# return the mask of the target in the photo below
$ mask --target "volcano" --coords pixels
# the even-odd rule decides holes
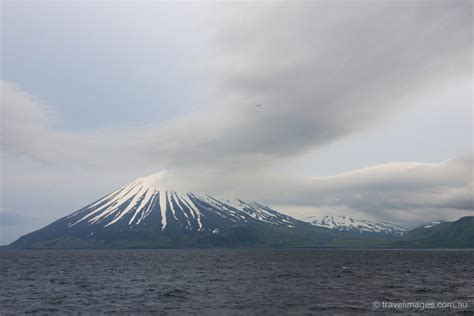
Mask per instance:
[[[167,190],[160,185],[160,173],[140,178],[73,213],[39,230],[24,236],[11,244],[12,247],[23,248],[135,248],[161,247],[260,246],[290,245],[297,240],[305,244],[310,240],[312,245],[326,239],[318,236],[321,231],[308,223],[303,222],[256,202],[247,202],[241,199],[218,198],[205,194]]]

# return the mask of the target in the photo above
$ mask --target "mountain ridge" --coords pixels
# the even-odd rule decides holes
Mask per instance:
[[[405,247],[407,246],[417,248],[474,248],[474,216],[466,216],[452,222],[440,222],[435,225],[423,225],[410,231],[402,238],[394,242],[395,246]]]
[[[462,245],[473,245],[465,242],[465,238],[469,238],[474,221],[463,226],[446,222],[434,226],[426,225],[408,232],[403,231],[404,228],[389,223],[358,220],[344,217],[342,222],[337,222],[335,217],[327,217],[310,223],[296,219],[257,202],[249,202],[236,198],[217,198],[207,194],[187,192],[181,193],[161,185],[161,174],[140,178],[110,193],[69,215],[65,216],[38,230],[25,235],[10,244],[7,248],[149,248],[254,247],[404,247],[436,247],[440,245],[455,247]],[[447,227],[451,230],[447,233],[435,233]]]
[[[404,227],[390,223],[381,221],[373,221],[357,219],[347,216],[331,216],[327,215],[322,217],[312,216],[306,217],[304,220],[310,223],[314,226],[326,228],[341,231],[349,231],[361,233],[381,233],[389,235],[396,235],[400,236],[406,233],[409,229]]]
[[[295,219],[256,202],[247,202],[241,199],[218,199],[208,195],[188,192],[182,193],[163,188],[160,184],[160,174],[138,179],[123,187],[66,216],[39,230],[23,236],[11,244],[12,247],[29,247],[33,248],[50,247],[135,247],[191,247],[203,245],[224,245],[234,246],[251,244],[250,237],[255,245],[275,245],[280,243],[267,240],[266,234],[273,235],[277,231],[282,237],[271,237],[290,241],[296,238],[306,238],[309,234],[311,239],[320,232],[309,224]]]

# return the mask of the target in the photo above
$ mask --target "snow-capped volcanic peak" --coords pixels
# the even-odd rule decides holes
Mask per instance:
[[[169,227],[184,229],[191,231],[201,231],[206,230],[218,232],[217,228],[221,225],[227,226],[238,223],[251,223],[257,221],[277,225],[282,225],[292,228],[298,221],[294,219],[255,202],[248,202],[238,199],[218,199],[208,195],[187,192],[183,193],[177,192],[162,185],[163,174],[159,173],[146,177],[140,178],[76,212],[67,217],[68,221],[68,227],[73,227],[80,224],[99,225],[104,228],[116,225],[124,225],[130,228],[139,225],[145,225],[149,223],[159,227],[163,231]]]
[[[409,230],[408,229],[400,226],[389,223],[378,221],[358,220],[350,217],[344,216],[328,216],[320,217],[310,216],[304,220],[308,222],[315,226],[342,231],[356,231],[362,233],[364,232],[381,233],[402,235]]]

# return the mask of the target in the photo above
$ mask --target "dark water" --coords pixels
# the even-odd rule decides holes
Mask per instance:
[[[0,315],[31,313],[51,314],[172,314],[221,315],[338,314],[424,313],[428,315],[437,314],[474,314],[474,251],[340,250],[298,250],[50,250],[0,251]],[[428,303],[451,302],[461,303],[456,307],[440,307],[421,310],[415,306],[403,308],[385,308],[372,302],[423,302]]]

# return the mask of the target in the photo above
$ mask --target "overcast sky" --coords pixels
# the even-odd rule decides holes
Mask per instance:
[[[412,226],[435,219],[451,220],[474,213],[473,156],[472,1],[357,1],[204,3],[84,1],[2,1],[1,5],[1,177],[0,244],[11,242],[19,236],[74,211],[105,194],[141,176],[166,170],[165,184],[171,189],[231,195],[260,201],[295,216],[340,215],[387,221]]]

